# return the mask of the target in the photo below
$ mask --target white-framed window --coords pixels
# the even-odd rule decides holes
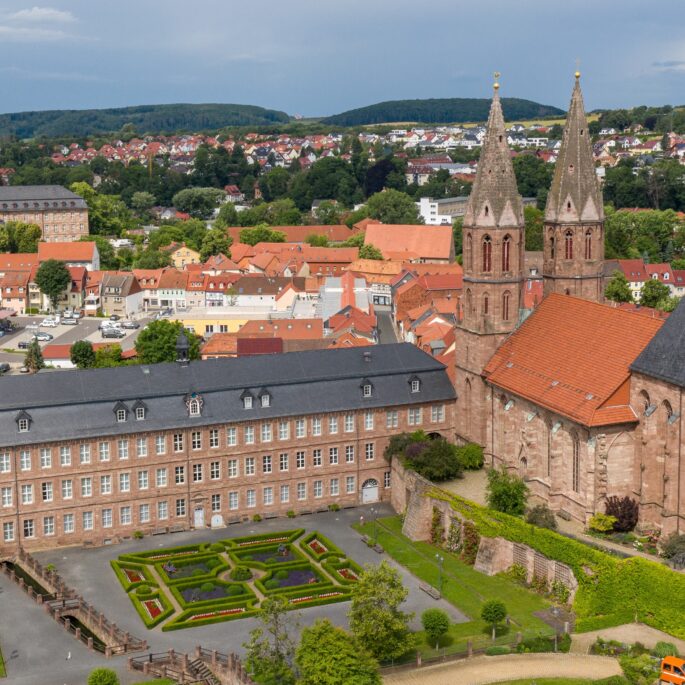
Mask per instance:
[[[369,431],[374,429],[374,413],[371,411],[366,411],[364,417],[364,422],[365,430]]]
[[[289,458],[287,453],[281,453],[279,456],[279,470],[282,472],[287,472],[289,469]]]
[[[176,517],[182,517],[186,515],[186,502],[184,498],[176,499],[175,505]]]
[[[155,451],[157,455],[162,455],[166,453],[166,436],[162,435],[156,435],[155,438]]]
[[[386,413],[386,428],[390,429],[393,428],[397,428],[399,424],[399,414],[397,410],[387,410]]]
[[[118,408],[116,412],[116,418],[117,422],[125,422],[127,413],[125,409],[121,408]]]
[[[338,447],[329,447],[329,465],[337,465],[339,462],[339,451]]]
[[[302,418],[298,418],[300,419],[296,419],[295,426],[295,438],[302,438],[306,437],[306,420]]]
[[[86,511],[82,513],[82,526],[83,530],[93,530],[94,524],[94,519],[92,511]]]
[[[80,444],[79,449],[79,458],[80,464],[91,464],[91,449],[90,444]]]
[[[248,489],[246,492],[246,505],[248,508],[252,508],[256,507],[256,490],[252,489]]]
[[[329,434],[338,434],[338,420],[337,416],[329,416],[328,421],[328,428]]]
[[[70,466],[72,462],[71,461],[71,450],[69,446],[60,446],[60,466],[65,467]]]
[[[312,451],[312,464],[314,467],[318,467],[322,465],[322,450],[318,448]]]
[[[201,415],[201,406],[199,400],[196,398],[192,398],[189,402],[188,406],[189,416],[193,417]]]
[[[112,527],[113,523],[113,514],[112,516],[113,510],[110,508],[102,509],[101,516],[101,520],[103,528],[108,528]]]
[[[420,380],[418,379],[412,379],[411,382],[411,392],[414,393],[418,393],[420,390]]]
[[[130,505],[125,505],[120,508],[120,525],[130,525],[132,522],[132,513]]]
[[[285,484],[280,486],[280,501],[282,504],[290,502],[289,501],[289,492],[290,490],[289,485]]]
[[[194,464],[192,470],[193,474],[192,479],[193,477],[193,482],[202,482],[203,478],[203,465],[198,463]]]
[[[31,455],[29,450],[20,450],[20,471],[31,471]]]
[[[112,492],[112,479],[111,475],[100,475],[100,495],[110,495]]]
[[[232,491],[228,493],[228,506],[229,510],[237,510],[239,506],[239,493],[236,491]]]
[[[11,467],[10,452],[2,452],[0,455],[0,473],[8,473],[11,471]]]
[[[33,519],[25,519],[23,522],[23,532],[24,538],[33,538],[35,535],[35,528]]]
[[[209,448],[219,448],[219,430],[215,428],[209,430]]]
[[[148,456],[148,443],[146,437],[138,437],[136,440],[136,449],[137,457],[143,458]]]
[[[261,442],[272,442],[272,427],[271,423],[265,423],[267,422],[261,424]]]
[[[0,490],[0,501],[2,507],[12,507],[13,504],[12,489],[11,487],[2,487]]]
[[[150,505],[146,503],[139,505],[139,523],[146,523],[150,521]]]
[[[348,463],[354,463],[355,459],[354,450],[354,445],[346,445],[345,448],[345,462]]]
[[[278,426],[279,440],[288,440],[290,436],[290,425],[289,421],[284,420],[280,420]]]
[[[313,436],[321,436],[322,432],[322,421],[320,417],[315,417],[311,419],[312,427],[312,432],[311,430]]]
[[[246,426],[244,429],[244,440],[245,444],[255,444],[255,430],[254,426]]]
[[[202,449],[202,435],[201,431],[193,431],[191,434],[191,448],[196,451]]]
[[[337,478],[332,478],[330,481],[330,495],[333,496],[337,496],[340,494],[339,491],[339,479]]]
[[[367,461],[372,461],[375,457],[375,444],[373,443],[366,443],[365,446],[365,457]]]
[[[270,395],[268,394],[263,394],[260,399],[261,399],[261,406],[265,408],[270,406]]]
[[[29,430],[30,424],[29,420],[25,418],[22,418],[18,420],[18,431],[21,432],[28,432]]]
[[[175,453],[183,452],[184,447],[184,442],[183,437],[184,437],[182,433],[173,434],[173,449]]]
[[[41,493],[43,502],[53,502],[53,483],[49,481],[41,483]]]
[[[81,495],[83,497],[88,497],[92,496],[92,477],[83,477],[80,479]]]
[[[40,448],[40,468],[43,469],[51,468],[52,464],[51,450],[48,448]]]
[[[137,472],[138,488],[140,490],[147,490],[149,487],[149,475],[147,470],[141,470]]]
[[[444,405],[433,405],[431,408],[431,422],[436,423],[444,421],[445,415],[445,409]]]
[[[347,476],[346,479],[346,493],[351,494],[355,493],[355,476]]]
[[[168,501],[159,501],[157,504],[157,520],[164,520],[168,519],[169,515],[168,506]]]
[[[10,542],[14,541],[15,536],[14,529],[14,522],[3,522],[3,542]]]
[[[73,513],[68,513],[63,515],[63,529],[65,534],[73,533],[75,529],[75,519]]]
[[[296,468],[299,469],[304,469],[305,467],[305,452],[303,451],[300,451],[296,452]]]
[[[297,485],[297,497],[298,501],[303,501],[307,499],[307,486],[306,482],[298,482]]]
[[[120,439],[117,444],[118,454],[118,458],[121,460],[125,460],[129,458],[129,444],[127,439]]]
[[[211,512],[221,512],[221,495],[216,493],[211,495]]]
[[[238,459],[229,459],[227,463],[228,471],[228,478],[234,478],[239,475],[238,466]]]
[[[244,409],[252,409],[253,403],[253,399],[250,395],[243,397],[243,401]]]
[[[66,479],[61,481],[61,491],[62,499],[72,499],[73,495],[73,481],[70,479]]]
[[[344,418],[344,430],[347,434],[354,431],[354,414],[346,414]]]
[[[255,475],[256,471],[256,461],[255,457],[245,457],[245,468],[244,472],[246,476],[250,476]]]
[[[313,493],[315,498],[321,498],[323,495],[323,482],[320,480],[315,480],[313,483]]]
[[[21,502],[23,505],[32,504],[33,502],[33,484],[22,484],[21,487]]]
[[[389,488],[391,485],[391,471],[385,471],[384,474],[384,488]]]
[[[212,461],[210,464],[210,480],[219,480],[221,471],[221,461]]]
[[[168,479],[167,468],[156,468],[156,487],[167,487]]]
[[[141,406],[137,406],[136,409],[135,413],[136,419],[140,421],[145,419],[145,407]]]
[[[371,384],[364,384],[363,387],[363,397],[367,398],[372,396],[372,388]]]
[[[413,426],[422,424],[422,410],[419,406],[418,408],[408,408],[408,425]]]
[[[102,463],[110,460],[110,446],[109,442],[100,442],[98,447],[99,453],[99,459]]]
[[[181,465],[175,467],[174,473],[175,477],[175,484],[180,485],[185,483],[185,467]]]
[[[264,455],[262,458],[262,470],[264,474],[272,473],[272,455]]]
[[[227,446],[232,447],[237,445],[237,428],[233,427],[226,428],[227,442]]]
[[[263,503],[266,507],[273,504],[273,486],[267,486],[263,488]]]
[[[119,473],[119,492],[130,492],[130,473]]]
[[[46,536],[51,536],[55,534],[55,521],[54,516],[50,515],[43,517],[43,534]]]

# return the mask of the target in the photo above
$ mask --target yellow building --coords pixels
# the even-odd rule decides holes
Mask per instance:
[[[178,244],[176,243],[169,246],[169,254],[171,262],[171,265],[178,269],[183,269],[186,265],[193,264],[200,264],[201,262],[200,253],[188,247],[184,244]]]

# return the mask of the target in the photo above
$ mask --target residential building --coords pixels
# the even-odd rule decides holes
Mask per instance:
[[[372,245],[379,249],[385,259],[413,262],[448,263],[455,261],[454,244],[451,226],[394,225],[374,223],[367,224],[365,235],[365,245]]]
[[[105,316],[117,315],[122,318],[128,318],[142,310],[143,293],[133,273],[117,272],[104,272],[102,280],[100,297],[102,311]]]
[[[80,241],[76,242],[62,242],[58,243],[40,242],[38,246],[37,260],[39,264],[47,260],[54,259],[62,261],[69,267],[82,267],[89,271],[96,270],[100,270],[100,258],[96,243],[93,241]]]

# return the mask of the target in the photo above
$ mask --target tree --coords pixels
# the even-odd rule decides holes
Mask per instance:
[[[459,450],[455,445],[442,438],[431,440],[423,433],[420,441],[416,439],[406,447],[404,454],[407,465],[426,478],[435,482],[441,482],[461,477],[463,472],[462,464],[459,458]]]
[[[517,516],[523,515],[528,494],[528,488],[522,478],[510,472],[509,474],[504,467],[500,470],[490,469],[487,474],[488,482],[486,489],[486,497],[489,507],[501,512]]]
[[[36,253],[38,244],[42,236],[42,231],[38,225],[16,221],[9,221],[0,227],[0,251],[5,251],[15,253]]]
[[[327,619],[321,619],[302,631],[301,640],[296,653],[296,661],[300,674],[297,685],[380,685],[381,681],[376,660],[364,649],[354,637],[341,628],[335,626]]]
[[[518,189],[519,193],[524,197],[535,197],[538,201],[538,209],[544,208],[547,195],[552,180],[554,167],[533,154],[521,154],[513,159],[513,166],[516,177]]]
[[[379,661],[387,661],[401,656],[411,648],[413,641],[408,624],[414,615],[400,611],[399,607],[406,599],[408,592],[404,586],[398,573],[384,561],[378,566],[367,566],[352,590],[351,607],[348,615],[350,620],[350,629],[362,645]]]
[[[359,258],[363,259],[376,260],[384,260],[382,253],[378,248],[371,244],[370,244],[360,246],[359,254]]]
[[[633,295],[626,277],[621,270],[615,270],[611,278],[608,282],[605,288],[605,297],[609,300],[616,302],[624,302],[629,303],[634,301]]]
[[[235,226],[239,225],[238,218],[238,213],[234,205],[230,202],[222,204],[217,217],[213,225],[214,228],[225,228],[231,226]]]
[[[527,206],[524,209],[525,240],[525,249],[531,251],[543,251],[543,228],[544,218],[543,211],[535,207]]]
[[[35,280],[36,284],[44,295],[48,297],[54,311],[57,307],[57,303],[64,292],[71,282],[71,275],[66,265],[61,260],[50,259],[43,262],[39,267],[36,273]]]
[[[112,344],[99,348],[95,353],[95,357],[94,368],[111,368],[124,365],[129,363],[122,359],[122,350],[120,344]]]
[[[259,182],[259,186],[265,201],[270,202],[285,197],[287,193],[290,180],[290,175],[288,171],[281,167],[276,167],[260,177]]]
[[[507,609],[503,602],[496,600],[488,600],[483,606],[481,612],[481,618],[487,623],[492,626],[492,640],[496,638],[496,626],[505,619],[507,614]]]
[[[87,685],[120,685],[119,678],[114,670],[106,668],[97,668],[90,673],[88,678]]]
[[[430,644],[435,644],[437,650],[442,636],[446,634],[449,630],[450,623],[449,618],[446,612],[437,608],[429,608],[422,613],[421,618],[421,623]]]
[[[85,200],[88,205],[90,233],[119,236],[134,223],[131,213],[125,204],[118,195],[100,193],[96,191],[86,182],[76,182],[71,184],[70,189]]]
[[[131,200],[131,206],[140,216],[148,216],[150,209],[155,205],[156,199],[152,193],[145,191],[138,191],[133,193]]]
[[[206,187],[196,188],[183,189],[175,194],[172,199],[173,204],[179,211],[188,213],[193,217],[201,219],[207,219],[211,217],[214,210],[219,203],[225,198],[226,194],[224,190],[218,188]]]
[[[139,362],[143,364],[151,364],[165,362],[172,362],[176,360],[176,343],[180,333],[184,332],[190,344],[189,359],[194,360],[199,359],[200,337],[185,330],[182,323],[178,321],[170,321],[166,319],[160,319],[151,322],[141,331],[136,340],[135,347]]]
[[[306,237],[305,242],[314,247],[328,247],[329,243],[328,236],[324,235],[311,234]]]
[[[297,616],[288,613],[289,604],[287,599],[279,596],[274,596],[263,601],[256,619],[262,624],[250,632],[250,641],[243,645],[246,650],[245,664],[248,672],[260,685],[293,685],[296,681],[293,669],[295,657],[295,644],[292,637],[298,626]]]
[[[87,340],[80,340],[71,345],[70,352],[70,361],[80,369],[93,367],[95,364],[96,356],[91,342]]]
[[[200,253],[201,258],[204,262],[211,256],[221,254],[228,255],[232,240],[223,230],[214,228],[207,232],[202,241]]]
[[[333,200],[326,200],[320,203],[316,211],[316,220],[323,225],[336,225],[341,223],[341,211],[338,205]]]
[[[251,228],[246,228],[240,231],[240,242],[251,245],[255,245],[260,242],[285,242],[285,234],[281,232],[272,230],[265,223]]]
[[[42,354],[42,352],[37,340],[32,340],[30,343],[25,356],[24,366],[32,373],[36,373],[45,366]]]
[[[160,250],[149,247],[141,252],[134,258],[134,264],[137,269],[159,269],[170,265],[170,257],[168,254],[158,251]]]
[[[115,251],[111,243],[104,236],[96,235],[89,235],[80,237],[80,242],[95,242],[96,244],[100,260],[100,266],[102,270],[116,270],[119,266],[119,261],[116,256]]]
[[[420,224],[418,209],[414,201],[408,194],[392,189],[388,189],[371,196],[367,202],[368,216],[384,223],[391,224]]]
[[[670,290],[668,286],[662,283],[657,279],[650,279],[643,284],[640,296],[640,304],[643,306],[662,309],[667,302],[670,296]]]

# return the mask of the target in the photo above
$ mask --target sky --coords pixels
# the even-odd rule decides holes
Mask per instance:
[[[578,59],[587,109],[685,103],[685,3],[681,0],[524,0],[259,0],[45,0],[45,4],[0,0],[0,111],[97,108],[177,102],[254,104],[306,116],[322,116],[391,99],[466,97],[490,97],[493,71],[501,71],[501,96],[525,98],[567,109]]]

